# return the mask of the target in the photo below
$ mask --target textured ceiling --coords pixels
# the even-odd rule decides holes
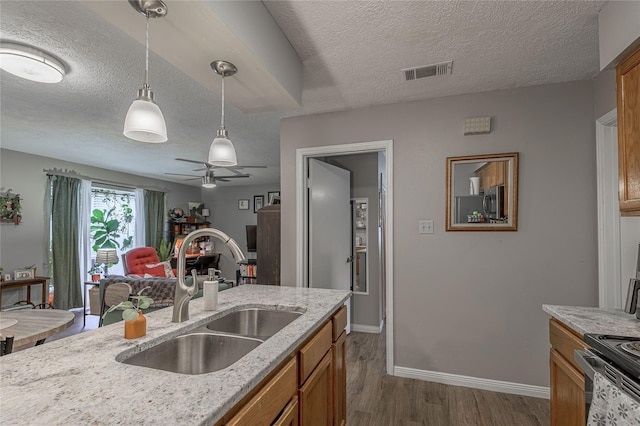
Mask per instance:
[[[68,66],[68,74],[61,84],[49,85],[24,81],[2,71],[0,75],[0,147],[172,181],[181,181],[163,173],[191,173],[192,165],[174,161],[175,156],[204,160],[220,119],[219,79],[208,70],[199,75],[195,70],[214,59],[233,59],[243,64],[246,74],[227,86],[226,124],[242,164],[266,164],[270,168],[251,170],[252,178],[236,180],[225,185],[269,183],[279,181],[279,119],[284,116],[316,113],[438,97],[591,78],[599,73],[597,15],[605,1],[512,1],[508,2],[392,1],[266,1],[265,5],[296,51],[303,64],[302,108],[266,111],[270,108],[283,108],[282,101],[260,99],[260,113],[247,112],[247,100],[251,93],[283,95],[277,88],[249,89],[265,68],[246,58],[243,46],[211,39],[210,29],[197,41],[164,50],[153,43],[172,37],[161,20],[151,22],[150,82],[168,125],[169,143],[156,145],[131,141],[122,136],[123,119],[142,82],[144,68],[143,19],[123,0],[95,5],[74,1],[0,1],[0,37],[37,46],[62,59]],[[453,60],[453,74],[405,82],[401,69]],[[172,27],[196,28],[190,15],[176,13],[170,23]],[[170,12],[184,5],[196,7],[202,2],[174,2],[166,0]],[[273,84],[274,76],[266,75],[263,85]],[[123,13],[139,26],[135,32]],[[216,17],[211,17],[211,26],[219,25]],[[195,29],[188,36],[198,39]],[[246,75],[255,75],[248,83]]]
[[[593,78],[599,71],[597,14],[606,2],[588,1],[277,1],[266,1],[266,5],[297,51],[304,65],[303,107],[307,113],[330,111],[501,89]],[[402,68],[453,61],[453,74],[405,82]]]

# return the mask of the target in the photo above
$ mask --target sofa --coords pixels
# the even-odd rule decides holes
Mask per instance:
[[[107,286],[111,284],[124,282],[131,286],[132,295],[137,295],[143,288],[149,287],[142,293],[154,300],[148,309],[143,310],[144,313],[150,312],[173,305],[175,292],[176,278],[160,278],[162,277],[143,278],[127,276],[111,275],[100,280],[99,287],[100,307],[104,298],[104,292]],[[122,320],[121,311],[117,310],[106,314],[102,324],[105,325]],[[199,289],[194,298],[202,297],[202,284],[206,278],[205,276],[198,276],[198,285]],[[229,288],[229,285],[225,283],[219,283],[219,292]],[[192,285],[193,281],[193,276],[188,276],[185,280],[187,285]]]

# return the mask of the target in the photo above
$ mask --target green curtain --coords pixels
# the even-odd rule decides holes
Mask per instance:
[[[82,286],[80,272],[79,240],[80,236],[80,203],[81,179],[61,176],[51,176],[51,236],[52,280],[54,288],[54,300],[53,304],[56,309],[63,309],[67,310],[83,306],[82,297]]]
[[[145,234],[145,246],[152,247],[158,249],[163,238],[164,230],[165,206],[165,193],[163,192],[148,190],[144,190]]]

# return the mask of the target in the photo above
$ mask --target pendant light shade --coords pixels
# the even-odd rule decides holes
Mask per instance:
[[[211,68],[217,73],[222,76],[222,105],[221,124],[216,136],[211,144],[207,163],[214,166],[220,166],[227,167],[237,165],[237,159],[235,149],[228,135],[224,122],[224,77],[233,75],[237,72],[237,68],[232,63],[222,60],[218,60],[211,63]]]
[[[154,95],[150,88],[148,80],[149,32],[149,18],[156,18],[165,16],[167,12],[166,6],[161,0],[139,1],[130,1],[130,3],[135,10],[146,16],[146,40],[145,81],[143,86],[138,92],[138,97],[134,100],[129,109],[125,121],[123,134],[130,139],[143,142],[154,143],[159,143],[166,142],[168,139],[165,120],[159,107],[154,100]]]
[[[64,65],[59,60],[48,54],[32,47],[15,43],[2,41],[0,44],[0,68],[12,74],[28,80],[45,83],[57,83],[61,81],[66,73]]]
[[[168,140],[165,121],[162,113],[157,104],[150,100],[136,99],[129,108],[125,121],[124,128],[124,135],[131,139],[144,142],[155,143],[162,143]]]
[[[237,165],[237,159],[234,147],[231,141],[227,136],[225,132],[218,131],[218,134],[211,144],[208,159],[208,163],[215,166],[233,166]]]

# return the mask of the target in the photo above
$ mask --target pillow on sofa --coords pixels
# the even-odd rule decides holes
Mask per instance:
[[[166,262],[162,262],[154,264],[149,264],[145,265],[146,267],[145,275],[149,274],[155,277],[175,278],[172,268],[169,261],[164,261]]]

